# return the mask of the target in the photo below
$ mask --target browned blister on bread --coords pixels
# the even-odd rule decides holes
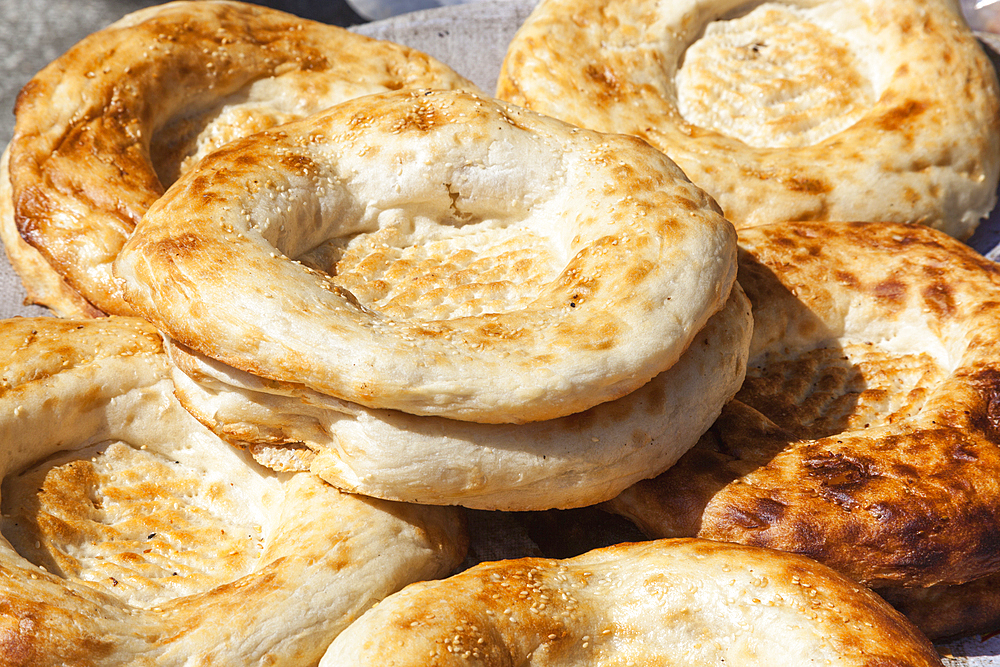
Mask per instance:
[[[916,588],[962,584],[1000,572],[1000,553],[995,547],[1000,529],[1000,436],[997,429],[998,355],[996,334],[1000,311],[1000,269],[967,247],[935,230],[889,223],[786,223],[741,230],[740,281],[753,302],[755,329],[746,383],[702,440],[664,476],[638,484],[614,501],[610,507],[636,520],[649,534],[665,536],[697,535],[806,554],[880,590]],[[957,618],[950,634],[964,631],[963,619]]]

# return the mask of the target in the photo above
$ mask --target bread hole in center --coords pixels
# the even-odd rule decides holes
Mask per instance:
[[[524,228],[502,226],[485,222],[460,228],[446,229],[415,244],[406,244],[395,229],[384,229],[372,234],[358,236],[345,246],[333,270],[335,283],[353,293],[364,306],[393,319],[444,320],[470,316],[511,312],[524,308],[539,296],[544,286],[558,274],[555,258],[547,240]]]
[[[508,220],[467,208],[463,196],[445,182],[425,201],[406,203],[376,211],[359,213],[352,208],[349,197],[315,188],[290,187],[274,202],[271,214],[255,214],[255,226],[281,255],[324,275],[341,290],[347,290],[362,307],[389,319],[436,321],[516,311],[530,305],[561,272],[566,262],[559,238],[553,238],[536,217],[516,210]]]
[[[297,113],[276,101],[255,99],[251,86],[202,108],[187,109],[169,119],[153,132],[150,147],[150,158],[157,175],[164,187],[168,187],[200,161],[205,156],[232,141],[300,118],[303,112]]]
[[[265,534],[262,517],[252,517],[229,483],[206,480],[204,475],[160,454],[111,440],[82,450],[60,454],[2,481],[2,534],[22,557],[56,575],[98,589],[136,607],[150,608],[177,598],[202,593],[251,573],[264,551]]]
[[[814,22],[808,10],[768,2],[739,17],[710,23],[702,36],[687,49],[676,79],[679,111],[688,122],[740,140],[755,148],[788,148],[814,145],[856,123],[871,109],[878,95],[866,68],[865,55],[856,53],[846,38]]]

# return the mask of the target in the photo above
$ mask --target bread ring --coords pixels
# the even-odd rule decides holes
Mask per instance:
[[[137,311],[180,343],[238,369],[271,380],[301,384],[323,394],[369,407],[483,423],[525,423],[573,414],[632,392],[672,365],[728,297],[735,278],[735,232],[712,201],[659,152],[633,137],[594,133],[462,91],[400,91],[351,100],[311,118],[234,142],[203,160],[151,207],[114,264],[124,295]]]
[[[204,429],[174,401],[160,338],[150,325],[127,317],[82,321],[24,318],[0,322],[0,356],[4,361],[0,400],[0,473],[3,477],[0,560],[0,664],[15,666],[258,664],[281,665],[315,664],[334,636],[377,600],[415,580],[446,575],[461,562],[466,542],[461,516],[448,508],[410,506],[344,495],[308,474],[274,475]]]
[[[516,511],[587,506],[612,498],[633,483],[667,468],[698,440],[742,383],[751,333],[749,305],[738,285],[723,310],[713,317],[677,363],[631,394],[571,416],[527,424],[480,424],[381,410],[371,410],[326,397],[300,387],[274,385],[175,346],[171,347],[177,398],[191,413],[226,440],[248,448],[259,462],[280,469],[308,470],[342,490],[388,499],[431,504],[455,504],[478,509]]]
[[[320,662],[320,667],[506,665],[588,666],[681,664],[693,666],[712,665],[769,666],[817,664],[838,665],[942,665],[936,651],[906,620],[871,592],[807,558],[768,550],[701,540],[666,540],[613,546],[564,560],[529,558],[481,564],[445,580],[413,584],[380,602],[338,637]]]
[[[740,230],[740,281],[754,305],[754,332],[746,383],[706,436],[669,471],[628,490],[607,506],[635,520],[651,537],[698,536],[803,553],[879,591],[964,583],[1000,572],[1000,433],[997,429],[997,396],[1000,389],[1000,269],[964,245],[932,229],[887,223],[787,223]]]
[[[993,207],[1000,170],[1000,98],[995,70],[962,17],[958,2],[949,0],[832,0],[761,3],[738,0],[639,2],[619,0],[544,0],[527,19],[509,47],[496,90],[499,98],[593,129],[636,134],[667,153],[692,180],[718,200],[727,217],[739,228],[783,220],[853,220],[919,222],[966,239]]]
[[[435,59],[410,49],[247,3],[214,1],[210,2],[174,2],[140,10],[87,37],[36,75],[18,97],[10,166],[16,224],[22,237],[42,254],[53,270],[95,307],[107,313],[130,314],[131,308],[120,297],[111,277],[111,263],[138,220],[171,182],[204,154],[231,139],[312,113],[351,97],[407,87],[476,87]],[[56,310],[66,293],[56,289],[50,297]]]

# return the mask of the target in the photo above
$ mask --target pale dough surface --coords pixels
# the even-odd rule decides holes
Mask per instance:
[[[820,2],[765,3],[748,8],[741,0],[700,1],[546,0],[538,5],[510,44],[498,82],[496,96],[585,127],[639,135],[674,159],[692,180],[712,194],[738,228],[784,220],[869,220],[927,224],[966,239],[994,206],[1000,170],[1000,96],[994,69],[952,0],[831,0]]]
[[[409,506],[342,494],[309,474],[273,474],[202,427],[175,402],[159,334],[146,323],[129,318],[72,321],[50,318],[22,319],[0,322],[0,356],[6,361],[0,387],[0,497],[0,598],[0,663],[41,667],[66,665],[156,667],[214,664],[304,665],[316,662],[335,635],[378,600],[410,582],[447,575],[462,561],[467,543],[462,517],[449,508]]]
[[[369,407],[483,423],[522,423],[563,417],[624,396],[674,364],[712,315],[726,303],[735,278],[735,232],[714,203],[664,155],[634,137],[596,133],[463,91],[402,91],[353,99],[315,116],[242,139],[205,158],[150,208],[114,264],[126,300],[171,338],[211,358],[265,379],[301,384],[323,394]]]

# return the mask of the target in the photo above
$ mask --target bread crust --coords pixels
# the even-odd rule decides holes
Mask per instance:
[[[8,167],[9,163],[9,145],[0,157],[0,238],[7,258],[11,266],[20,279],[26,291],[26,305],[33,304],[49,308],[56,316],[68,318],[88,318],[99,317],[105,314],[96,308],[68,285],[62,277],[54,270],[41,253],[21,238],[15,223]]]
[[[303,385],[322,394],[368,407],[480,423],[524,423],[559,418],[626,395],[675,363],[709,318],[725,304],[735,279],[735,232],[710,198],[690,183],[669,159],[636,138],[595,133],[464,91],[389,92],[348,101],[310,118],[240,140],[206,158],[151,207],[114,264],[126,298],[139,313],[182,344],[240,370],[265,379]]]
[[[14,219],[20,236],[38,251],[54,272],[98,310],[114,314],[133,314],[121,297],[111,275],[111,263],[139,219],[174,179],[207,152],[231,139],[291,120],[359,95],[414,86],[449,88],[475,86],[441,63],[417,51],[262,7],[230,1],[192,2],[179,1],[139,10],[83,40],[32,78],[18,96],[10,165]],[[61,309],[61,292],[51,292],[54,310]],[[25,280],[32,285],[37,274],[26,273]]]
[[[430,504],[454,504],[479,509],[516,511],[587,506],[612,498],[629,485],[673,464],[707,429],[743,381],[751,330],[748,303],[738,285],[723,310],[713,316],[678,362],[632,394],[568,417],[527,424],[480,424],[380,410],[371,410],[324,397],[302,387],[264,382],[172,344],[170,348],[177,396],[187,409],[222,438],[238,446],[247,447],[260,463],[279,469],[309,470],[341,490],[382,498]]]
[[[462,516],[447,508],[411,506],[344,495],[309,474],[275,475],[202,428],[174,400],[161,338],[149,324],[133,318],[108,317],[95,320],[22,318],[0,322],[0,358],[5,359],[0,391],[0,470],[3,481],[0,551],[0,663],[5,665],[166,667],[196,664],[315,664],[334,636],[368,607],[409,582],[446,575],[462,561],[467,543]]]
[[[910,588],[896,587],[878,589],[878,593],[917,626],[927,636],[937,644],[962,636],[974,635],[987,636],[1000,628],[1000,574],[994,574],[962,584],[954,585],[937,585],[924,588]]]
[[[741,16],[742,0],[631,2],[619,0],[545,0],[533,11],[511,43],[496,87],[498,97],[588,128],[634,134],[669,154],[694,182],[714,196],[737,228],[784,220],[868,220],[927,224],[966,239],[993,207],[1000,168],[1000,100],[995,72],[953,0],[851,0],[766,4]]]
[[[998,573],[1000,558],[996,545],[1000,528],[1000,437],[996,428],[998,353],[995,333],[1000,310],[1000,269],[964,245],[928,228],[882,223],[786,223],[741,230],[740,281],[753,302],[755,327],[746,383],[705,437],[668,472],[628,490],[608,507],[631,518],[652,536],[696,535],[806,554],[878,590],[960,584]],[[947,635],[969,631],[958,617]]]
[[[648,665],[799,665],[815,662],[832,665],[901,666],[942,665],[936,652],[911,624],[871,592],[807,558],[769,550],[702,540],[681,539],[617,545],[563,560],[529,558],[485,563],[443,580],[412,585],[383,601],[338,637],[320,662],[320,667],[451,665],[545,665],[602,667],[629,663]]]

